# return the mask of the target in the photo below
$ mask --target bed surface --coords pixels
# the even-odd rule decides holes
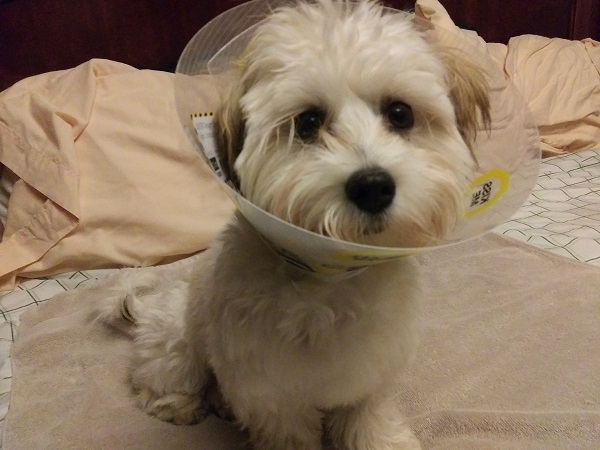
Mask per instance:
[[[597,325],[600,309],[596,294],[600,289],[600,268],[558,256],[492,233],[468,242],[427,253],[419,257],[425,283],[423,340],[416,362],[409,367],[396,388],[396,400],[426,450],[500,450],[597,449],[600,438],[600,374],[598,370],[600,329]],[[238,449],[245,438],[234,426],[213,416],[195,426],[179,427],[150,417],[136,407],[127,384],[127,366],[132,345],[128,335],[89,322],[90,309],[103,294],[101,279],[96,290],[87,282],[27,312],[22,319],[13,353],[13,397],[4,430],[5,447],[12,450],[29,450],[33,448],[78,448],[176,449],[197,447],[209,450]],[[169,270],[164,267],[144,270]],[[50,284],[37,286],[48,290]],[[189,259],[176,264],[190,264]]]
[[[42,279],[23,280],[13,291],[5,292],[0,292],[0,428],[4,428],[4,420],[8,411],[12,378],[11,360],[10,356],[12,345],[15,339],[21,315],[27,311],[45,302],[49,299],[61,293],[78,288],[87,282],[102,277],[111,271],[96,270],[95,271],[66,273],[55,277],[49,277]],[[0,448],[2,443],[0,439]]]

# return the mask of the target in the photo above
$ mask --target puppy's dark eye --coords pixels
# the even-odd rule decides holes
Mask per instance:
[[[325,120],[325,116],[323,112],[317,109],[311,109],[301,113],[294,118],[295,131],[296,135],[301,139],[305,141],[315,139]]]
[[[391,126],[399,130],[403,130],[410,129],[414,124],[414,118],[411,107],[408,104],[398,101],[397,102],[393,102],[384,107],[383,112]]]

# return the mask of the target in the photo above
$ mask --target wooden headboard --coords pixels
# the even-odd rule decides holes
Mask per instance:
[[[173,68],[185,45],[199,28],[221,12],[243,2],[243,0],[0,0],[0,91],[26,76],[73,67],[92,58],[105,58],[126,63],[138,68],[169,70]],[[475,29],[489,42],[505,42],[512,36],[528,33],[571,39],[579,39],[590,36],[600,39],[599,0],[441,0],[457,23],[463,27]],[[389,0],[387,4],[402,9],[408,9],[414,5],[414,0]]]

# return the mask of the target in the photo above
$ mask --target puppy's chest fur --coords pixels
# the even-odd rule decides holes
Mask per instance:
[[[244,385],[249,390],[262,391],[264,383],[277,384],[279,391],[317,397],[324,407],[352,400],[344,398],[344,392],[351,392],[354,398],[359,391],[366,394],[394,376],[411,355],[415,344],[417,301],[420,294],[415,264],[407,258],[371,268],[354,277],[334,282],[320,280],[309,275],[290,272],[290,268],[270,250],[252,228],[243,219],[237,218],[207,256],[210,263],[205,266],[207,276],[192,289],[196,303],[190,314],[197,315],[204,331],[212,366],[221,384]]]

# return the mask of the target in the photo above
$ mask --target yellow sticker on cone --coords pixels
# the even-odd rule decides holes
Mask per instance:
[[[510,173],[499,169],[493,169],[479,177],[471,183],[471,199],[465,216],[469,218],[488,209],[496,203],[504,194],[508,189],[510,177]]]

